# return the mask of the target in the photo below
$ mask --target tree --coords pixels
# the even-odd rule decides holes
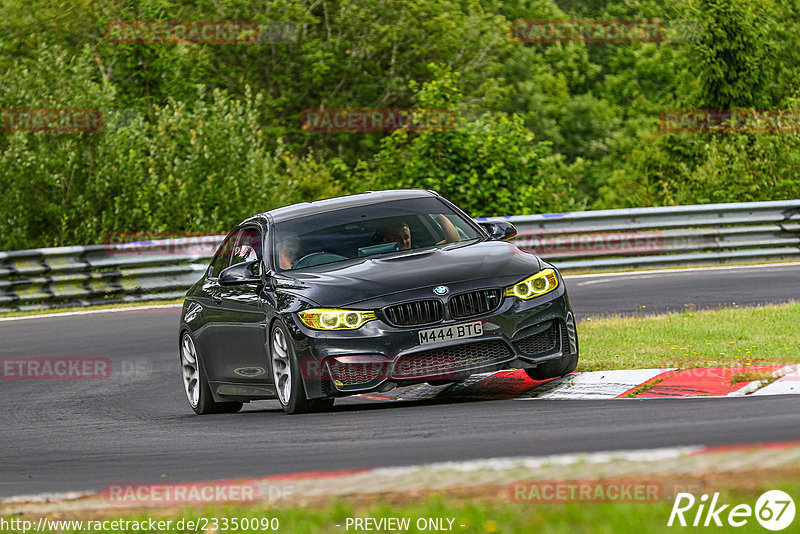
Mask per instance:
[[[417,89],[418,106],[423,109],[448,109],[460,117],[454,128],[413,133],[406,130],[397,130],[383,140],[381,149],[371,161],[361,161],[354,176],[356,181],[366,182],[370,188],[416,187],[436,190],[453,201],[474,216],[515,215],[561,210],[581,205],[573,190],[563,179],[563,175],[576,170],[567,168],[561,156],[552,154],[548,143],[536,141],[519,116],[502,113],[483,113],[471,118],[468,109],[458,107],[461,97],[458,88],[458,76],[445,67],[430,65],[435,78]]]

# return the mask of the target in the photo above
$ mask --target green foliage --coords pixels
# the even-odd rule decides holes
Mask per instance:
[[[697,103],[700,108],[712,109],[763,108],[773,103],[772,91],[775,84],[777,71],[774,56],[777,47],[769,40],[769,31],[772,26],[769,19],[763,17],[764,3],[758,0],[743,2],[732,2],[728,0],[699,0],[695,13],[703,25],[703,39],[693,47],[697,60],[695,64],[700,86]]]
[[[169,100],[164,107],[155,107],[150,117],[140,114],[127,123],[109,123],[96,132],[77,133],[17,132],[8,135],[0,161],[0,185],[6,192],[0,201],[0,209],[9,216],[0,218],[0,231],[7,249],[66,243],[102,242],[108,232],[163,231],[224,232],[250,214],[287,204],[338,195],[332,174],[337,168],[319,162],[310,153],[300,158],[288,151],[280,139],[267,145],[260,125],[263,96],[246,93],[244,99],[233,99],[220,90],[209,93],[201,86],[191,104]],[[15,89],[3,94],[4,107],[19,108],[22,100],[43,108],[87,108],[102,101],[110,104],[101,108],[109,111],[113,95],[106,84],[92,82],[86,72],[91,70],[86,55],[67,62],[60,56],[53,58],[46,52],[30,65],[22,61],[5,87]],[[69,80],[68,88],[58,100],[38,98],[56,68]]]
[[[548,211],[575,204],[573,195],[562,177],[565,167],[561,157],[552,154],[547,142],[535,142],[533,133],[526,129],[520,117],[503,113],[485,113],[468,120],[469,110],[454,108],[461,96],[457,88],[458,77],[450,71],[432,66],[437,77],[424,85],[417,94],[419,107],[425,109],[449,109],[461,118],[454,129],[423,131],[416,133],[398,130],[383,139],[382,148],[371,162],[360,164],[355,178],[365,181],[371,188],[414,187],[436,190],[474,216],[488,216],[515,213]]]
[[[98,166],[95,179],[87,192],[96,211],[82,226],[87,234],[99,237],[105,231],[126,231],[144,229],[163,231],[226,231],[250,214],[283,205],[335,195],[338,191],[332,184],[330,169],[309,156],[299,158],[289,153],[279,139],[275,151],[266,150],[259,122],[260,94],[240,101],[229,98],[219,89],[209,96],[201,87],[192,107],[174,101],[154,111],[153,123],[138,122],[105,137],[105,142],[98,147]]]
[[[797,133],[673,134],[660,130],[659,114],[670,109],[800,109],[800,3],[796,0],[395,0],[257,0],[78,0],[68,3],[45,0],[6,0],[0,4],[0,109],[98,108],[107,120],[98,133],[0,132],[0,249],[98,242],[110,231],[225,231],[246,215],[288,203],[374,188],[425,187],[436,189],[476,215],[504,214],[797,197],[800,144]],[[660,19],[668,26],[682,20],[698,22],[696,39],[669,39],[653,43],[522,43],[511,40],[508,26],[513,19]],[[256,44],[117,44],[104,37],[108,22],[143,20],[239,20],[293,24],[296,31],[276,36],[266,25]],[[458,127],[447,131],[381,133],[311,132],[301,129],[300,114],[310,108],[407,108],[412,106],[447,108],[459,115]]]
[[[685,11],[685,17],[697,20],[702,28],[698,40],[670,49],[658,48],[659,61],[637,59],[632,65],[634,77],[616,73],[612,88],[635,96],[630,103],[639,110],[648,110],[650,118],[633,112],[624,127],[626,135],[615,135],[608,155],[595,164],[592,175],[597,197],[592,206],[600,208],[784,199],[796,197],[798,188],[798,132],[748,133],[700,133],[666,134],[658,130],[656,119],[660,110],[679,109],[750,109],[763,110],[798,109],[797,97],[800,64],[795,46],[784,41],[790,36],[798,37],[798,4],[790,2],[701,0]],[[655,87],[646,95],[636,90],[645,87],[641,81],[655,78],[642,75],[648,63],[660,70],[648,69],[662,79],[661,90]],[[664,64],[676,67],[671,71],[665,69]]]
[[[98,136],[94,133],[9,132],[0,134],[0,188],[4,193],[0,198],[0,247],[8,249],[64,244],[70,213],[80,212],[80,195],[89,180],[91,163],[97,147]],[[69,109],[110,108],[115,91],[110,85],[93,78],[91,52],[85,49],[75,58],[56,50],[42,49],[35,57],[19,59],[13,68],[0,75],[0,109]]]

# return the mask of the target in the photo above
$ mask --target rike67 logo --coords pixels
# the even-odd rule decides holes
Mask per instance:
[[[795,504],[791,496],[781,490],[771,490],[762,494],[757,500],[754,508],[747,504],[723,504],[719,501],[720,493],[714,493],[709,503],[709,494],[703,494],[698,500],[692,493],[680,493],[676,496],[667,526],[720,527],[727,525],[734,527],[741,527],[747,524],[753,517],[763,528],[773,531],[782,531],[792,524],[796,513]]]

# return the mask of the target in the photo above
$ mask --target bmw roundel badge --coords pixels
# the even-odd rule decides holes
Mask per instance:
[[[434,293],[438,295],[445,295],[449,292],[449,288],[446,286],[438,286],[433,289]]]

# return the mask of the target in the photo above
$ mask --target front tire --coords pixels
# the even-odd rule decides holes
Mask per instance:
[[[234,413],[240,411],[244,403],[238,402],[215,402],[213,397],[192,337],[188,332],[184,332],[181,339],[180,355],[184,388],[188,401],[194,412],[198,415],[217,413]]]
[[[286,328],[280,321],[276,321],[271,329],[270,340],[270,346],[271,364],[274,382],[279,401],[285,413],[290,415],[295,414],[326,410],[331,408],[334,403],[334,398],[308,399],[303,386],[300,367]]]

